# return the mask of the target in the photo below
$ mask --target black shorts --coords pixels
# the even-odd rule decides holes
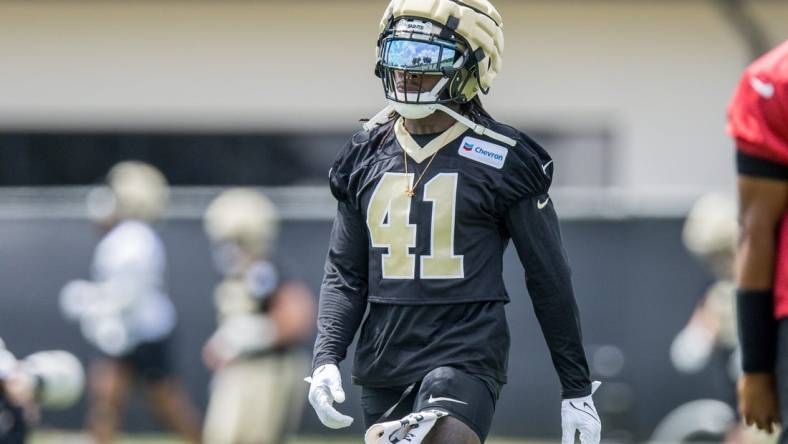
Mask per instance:
[[[471,428],[483,443],[489,433],[500,389],[500,385],[492,381],[449,367],[440,367],[430,372],[420,381],[416,383],[409,394],[400,401],[408,387],[376,388],[362,387],[362,406],[364,413],[365,429],[378,422],[398,420],[412,413],[434,408],[445,410]],[[396,405],[396,407],[387,417],[383,418],[384,414]]]
[[[128,353],[119,357],[119,361],[130,368],[136,377],[140,378],[144,381],[150,383],[159,383],[173,375],[170,354],[170,347],[171,337],[166,337],[157,341],[141,343]]]

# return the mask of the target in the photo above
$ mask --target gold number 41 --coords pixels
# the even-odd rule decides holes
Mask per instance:
[[[367,211],[367,224],[373,248],[387,248],[387,253],[382,255],[382,276],[386,279],[414,279],[417,259],[409,250],[416,246],[417,226],[410,223],[411,198],[404,191],[412,186],[414,175],[401,173],[386,173],[380,180],[371,197]],[[454,254],[455,214],[458,177],[457,173],[439,173],[423,186],[423,200],[432,203],[430,254],[421,257],[420,266],[420,278],[425,279],[456,279],[464,277],[463,256]]]

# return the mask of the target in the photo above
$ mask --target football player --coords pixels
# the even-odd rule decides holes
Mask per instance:
[[[338,367],[360,327],[352,382],[361,385],[366,443],[482,443],[487,437],[498,397],[507,379],[509,333],[503,308],[509,299],[502,277],[502,256],[511,239],[525,268],[527,286],[562,386],[563,443],[572,444],[578,431],[583,444],[598,444],[602,425],[592,399],[593,390],[582,342],[579,316],[555,210],[549,192],[554,164],[545,150],[526,134],[494,120],[483,108],[478,94],[486,93],[502,67],[503,31],[501,15],[488,0],[393,0],[385,11],[380,29],[376,70],[390,105],[376,116],[340,152],[330,172],[330,189],[338,202],[321,291],[309,399],[322,423],[331,428],[348,427],[354,419],[338,412],[333,405],[346,399]]]
[[[214,298],[219,317],[219,327],[204,346],[204,358],[208,366],[215,371],[204,432],[204,441],[211,444],[276,444],[284,442],[286,435],[296,427],[304,406],[304,388],[300,377],[309,367],[308,357],[301,347],[313,331],[316,308],[312,294],[302,283],[286,277],[271,259],[277,235],[278,218],[276,209],[266,197],[252,190],[239,188],[226,191],[214,200],[207,209],[204,220],[205,230],[212,243],[215,262],[225,279],[215,289]]]
[[[191,442],[199,442],[201,434],[198,416],[173,374],[170,362],[169,342],[176,323],[175,309],[165,290],[166,257],[163,243],[150,224],[162,214],[168,199],[168,187],[165,177],[152,166],[136,161],[118,163],[108,172],[107,185],[93,190],[88,197],[88,212],[105,233],[95,250],[92,267],[92,280],[74,280],[63,287],[60,300],[62,309],[67,318],[79,323],[84,337],[102,353],[103,357],[91,367],[91,404],[88,421],[91,434],[99,444],[111,442],[120,422],[121,412],[135,378],[143,381],[148,388],[150,405],[154,413]]]
[[[657,429],[651,441],[668,442],[683,442],[691,436],[703,433],[726,438],[724,442],[733,443],[753,442],[748,429],[740,425],[736,418],[735,383],[740,375],[735,309],[734,259],[738,236],[737,209],[736,202],[727,195],[712,193],[703,196],[695,203],[684,224],[683,235],[684,246],[713,274],[715,280],[707,289],[687,324],[675,338],[669,351],[674,367],[681,372],[689,374],[698,373],[709,365],[722,402],[712,400],[695,400],[674,409]],[[727,422],[719,418],[731,418]],[[715,402],[719,408],[712,408]]]
[[[738,355],[732,354],[738,347],[738,341],[736,335],[735,302],[733,276],[734,257],[738,233],[735,202],[729,197],[718,194],[708,194],[698,200],[689,214],[684,224],[683,239],[687,250],[696,256],[713,274],[716,280],[706,291],[705,295],[686,326],[675,338],[671,347],[671,359],[677,369],[686,373],[694,373],[701,370],[711,359],[716,348],[737,364]],[[735,369],[739,365],[728,365],[727,361],[723,366],[725,375],[735,376],[733,380],[737,379],[738,372],[730,373],[728,369]],[[721,380],[728,381],[732,380],[726,376]]]
[[[20,361],[6,348],[4,342],[0,338],[0,444],[24,444],[32,423],[36,420],[38,408],[63,409],[70,407],[81,397],[84,386],[84,370],[78,359],[70,353],[63,351],[49,351],[37,352]]]
[[[756,61],[745,70],[728,110],[728,132],[736,141],[741,232],[737,254],[737,300],[743,374],[738,384],[739,410],[746,423],[771,432],[775,423],[788,423],[788,324],[785,319],[788,315],[788,225],[786,221],[788,202],[788,40]],[[784,432],[780,442],[788,442],[788,433]]]

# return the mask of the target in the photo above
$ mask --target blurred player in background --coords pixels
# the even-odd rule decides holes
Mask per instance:
[[[79,400],[82,395],[84,386],[84,370],[78,359],[70,353],[63,351],[45,351],[35,353],[20,361],[5,347],[5,343],[0,338],[0,444],[25,444],[30,428],[37,422],[39,416],[38,409],[42,407],[49,409],[66,409]]]
[[[688,216],[684,226],[683,239],[687,250],[694,254],[713,274],[715,281],[707,290],[687,325],[674,340],[671,349],[672,362],[678,370],[688,373],[694,373],[704,368],[713,357],[716,348],[723,356],[724,381],[729,382],[738,379],[738,357],[734,354],[739,344],[736,336],[735,299],[735,286],[733,279],[735,250],[738,236],[737,211],[735,202],[726,196],[718,194],[710,194],[699,199]],[[734,396],[730,396],[729,400],[734,402]]]
[[[682,442],[701,439],[712,440],[723,439],[727,442],[750,442],[749,437],[736,419],[735,383],[740,375],[735,309],[736,302],[734,276],[734,260],[739,231],[737,220],[737,207],[734,200],[722,194],[708,194],[699,199],[690,212],[685,222],[683,233],[683,240],[687,250],[697,257],[713,275],[715,280],[707,289],[688,323],[675,338],[671,346],[670,354],[674,367],[682,373],[691,374],[697,373],[710,365],[722,400],[711,399],[695,400],[677,407],[657,428],[652,440],[660,442]]]
[[[219,318],[219,327],[204,346],[204,358],[208,366],[215,371],[204,435],[205,442],[212,444],[276,444],[284,442],[286,435],[294,430],[304,406],[304,392],[302,376],[308,369],[308,355],[299,347],[310,337],[314,327],[315,305],[312,294],[303,283],[287,278],[272,259],[274,246],[278,232],[278,217],[276,209],[266,197],[250,189],[233,189],[223,193],[212,202],[206,212],[204,223],[206,232],[212,243],[215,262],[224,279],[216,288],[214,298]]]
[[[755,424],[758,428],[771,432],[776,423],[788,424],[788,299],[788,225],[786,221],[788,202],[788,40],[753,63],[744,73],[729,109],[728,132],[736,141],[741,234],[737,254],[737,298],[743,374],[738,387],[740,413],[747,424]],[[788,435],[784,433],[780,442],[788,443]]]
[[[92,281],[79,280],[68,283],[61,292],[61,306],[67,318],[79,323],[84,337],[102,353],[103,357],[91,367],[91,402],[88,422],[90,431],[98,444],[110,443],[120,424],[124,405],[136,379],[145,383],[151,408],[158,418],[191,442],[199,443],[201,434],[198,416],[180,385],[176,382],[170,362],[170,339],[176,324],[176,314],[165,288],[166,257],[163,243],[150,223],[160,217],[168,202],[168,185],[163,175],[154,167],[140,162],[128,161],[114,166],[108,174],[106,186],[93,190],[88,197],[88,211],[105,234],[96,248],[92,266]]]
[[[487,92],[502,66],[503,33],[501,16],[488,0],[393,0],[385,12],[380,29],[377,70],[390,105],[370,121],[340,153],[329,174],[331,190],[338,202],[322,287],[309,400],[323,423],[330,428],[348,427],[354,419],[339,413],[331,404],[345,400],[338,366],[361,325],[352,380],[361,386],[367,443],[481,443],[487,438],[499,394],[507,378],[509,335],[504,309],[508,296],[502,279],[502,256],[511,238],[526,272],[527,286],[562,386],[561,412],[564,444],[572,444],[578,431],[583,444],[599,444],[602,424],[592,401],[593,390],[583,346],[578,312],[557,218],[549,193],[554,163],[540,145],[524,133],[495,121],[483,108],[478,95]]]

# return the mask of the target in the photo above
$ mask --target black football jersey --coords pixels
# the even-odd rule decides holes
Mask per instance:
[[[563,250],[558,221],[548,192],[553,170],[551,157],[534,141],[522,132],[477,115],[485,127],[516,140],[516,146],[503,145],[457,123],[421,148],[406,131],[401,119],[355,135],[340,153],[329,174],[331,191],[338,201],[321,291],[313,366],[341,363],[356,333],[361,327],[353,374],[355,383],[379,388],[417,381],[432,369],[448,365],[505,384],[509,337],[503,306],[509,300],[502,278],[502,255],[512,239],[526,271],[526,283],[561,382],[565,398],[589,395],[590,383],[568,263]]]
[[[551,184],[552,160],[541,147],[519,131],[488,121],[493,130],[518,140],[517,146],[512,147],[478,135],[466,127],[458,123],[422,148],[406,133],[401,119],[370,131],[356,134],[340,155],[330,172],[330,186],[335,197],[356,211],[366,232],[368,250],[368,301],[395,304],[437,304],[508,300],[502,277],[502,255],[509,238],[502,228],[503,215],[511,204],[529,196],[544,195]]]

